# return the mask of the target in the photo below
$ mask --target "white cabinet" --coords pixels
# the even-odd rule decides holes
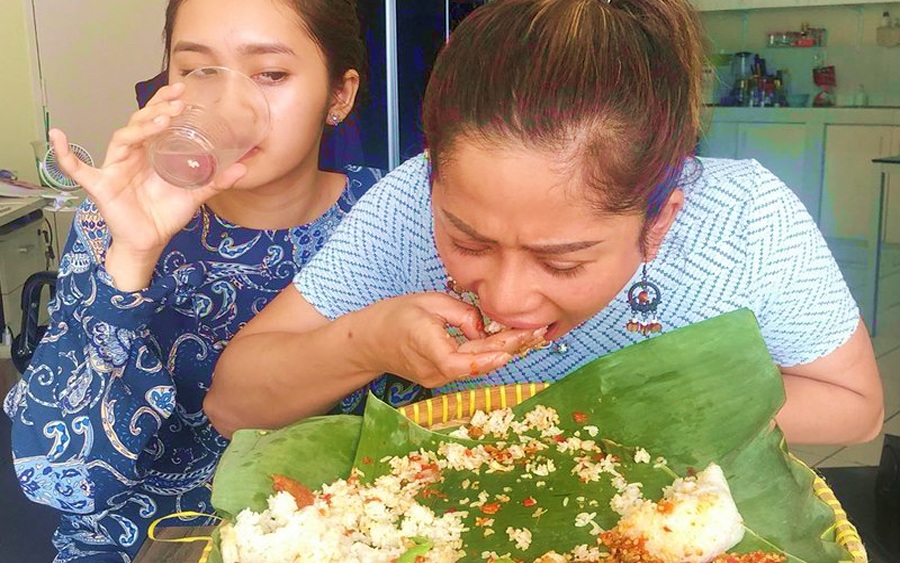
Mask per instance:
[[[21,295],[23,284],[32,273],[47,269],[46,254],[46,246],[42,232],[45,227],[39,209],[20,221],[24,224],[12,223],[0,230],[0,299],[2,299],[3,314],[6,324],[15,335],[21,331]]]
[[[737,158],[738,140],[738,123],[732,122],[713,120],[704,125],[705,130],[700,140],[698,154],[702,156],[716,158]]]
[[[884,4],[883,0],[692,0],[692,3],[698,11],[730,11],[756,9],[810,7],[821,6],[875,4]]]
[[[737,156],[742,159],[755,159],[779,178],[799,197],[807,209],[815,217],[818,205],[817,194],[806,188],[804,173],[807,128],[805,124],[799,123],[738,123]]]
[[[884,241],[889,244],[900,245],[900,166],[891,166],[891,172],[886,178],[887,182],[886,189],[886,200],[884,205],[883,226]],[[890,152],[890,156],[900,156],[900,127],[892,127],[892,146]]]
[[[755,159],[766,168],[772,172],[797,194],[811,214],[815,217],[818,211],[818,187],[807,181],[806,173],[807,151],[807,128],[805,123],[763,123],[722,121],[714,119],[705,126],[705,132],[700,142],[698,155],[702,156],[720,158]]]
[[[825,237],[863,241],[868,239],[876,220],[872,203],[877,196],[880,183],[880,166],[871,162],[873,158],[900,154],[900,127],[892,126],[848,125],[836,124],[826,126],[822,207],[820,227]],[[900,180],[894,179],[894,190],[888,190],[884,214],[886,220],[885,239],[895,243],[900,241]]]
[[[51,265],[52,269],[56,269],[65,246],[66,241],[76,212],[76,208],[68,208],[57,210],[53,210],[49,208],[45,208],[43,212],[50,226],[52,249],[54,256]]]

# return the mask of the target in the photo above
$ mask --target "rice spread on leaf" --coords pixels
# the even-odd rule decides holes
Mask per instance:
[[[744,526],[721,468],[713,464],[693,476],[679,477],[666,468],[664,458],[654,458],[642,448],[627,449],[627,463],[668,471],[674,480],[656,501],[644,498],[643,483],[627,481],[624,468],[624,447],[595,440],[599,429],[586,424],[574,435],[563,435],[556,410],[538,406],[517,422],[509,409],[475,413],[470,423],[449,435],[462,440],[443,440],[434,451],[423,450],[380,460],[389,471],[364,484],[357,469],[346,479],[335,481],[312,493],[276,477],[276,493],[268,499],[268,508],[259,514],[246,509],[219,530],[224,563],[452,563],[458,561],[557,563],[569,562],[630,563],[779,563],[785,558],[773,553],[726,554],[743,538]],[[556,478],[606,486],[615,491],[604,509],[596,499],[565,497],[558,506],[544,506],[526,492],[548,487],[547,481]],[[587,541],[575,546],[538,545],[539,522],[550,510],[571,515],[570,526]],[[509,479],[508,486],[489,491],[478,484],[487,476]],[[497,549],[472,553],[467,540],[476,537],[496,545]],[[528,513],[527,526],[502,524],[502,517]],[[617,516],[617,522],[604,530],[599,512]]]

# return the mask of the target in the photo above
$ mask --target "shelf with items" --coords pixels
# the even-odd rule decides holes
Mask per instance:
[[[790,47],[797,48],[822,47],[826,45],[827,30],[822,28],[810,28],[806,25],[799,31],[770,31],[767,35],[767,47],[774,48],[786,48]]]
[[[691,0],[691,2],[698,11],[705,12],[742,11],[754,9],[773,9],[807,7],[836,6],[876,4],[885,4],[884,0]]]

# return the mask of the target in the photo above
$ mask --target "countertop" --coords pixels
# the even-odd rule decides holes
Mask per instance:
[[[8,224],[38,209],[40,209],[46,205],[45,201],[42,197],[26,198],[10,198],[0,197],[0,227]]]

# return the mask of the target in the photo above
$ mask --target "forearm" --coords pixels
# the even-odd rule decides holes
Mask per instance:
[[[790,445],[809,444],[850,444],[864,442],[874,439],[881,430],[884,414],[883,401],[880,394],[864,395],[849,389],[829,383],[791,374],[784,374],[786,401],[776,419]]]
[[[204,410],[217,431],[229,439],[234,431],[243,428],[277,428],[308,417],[326,413],[340,400],[369,382],[381,373],[367,364],[362,353],[362,332],[354,329],[355,314],[351,313],[314,330],[302,333],[270,332],[239,336],[232,340],[218,360],[210,389],[204,401]]]

